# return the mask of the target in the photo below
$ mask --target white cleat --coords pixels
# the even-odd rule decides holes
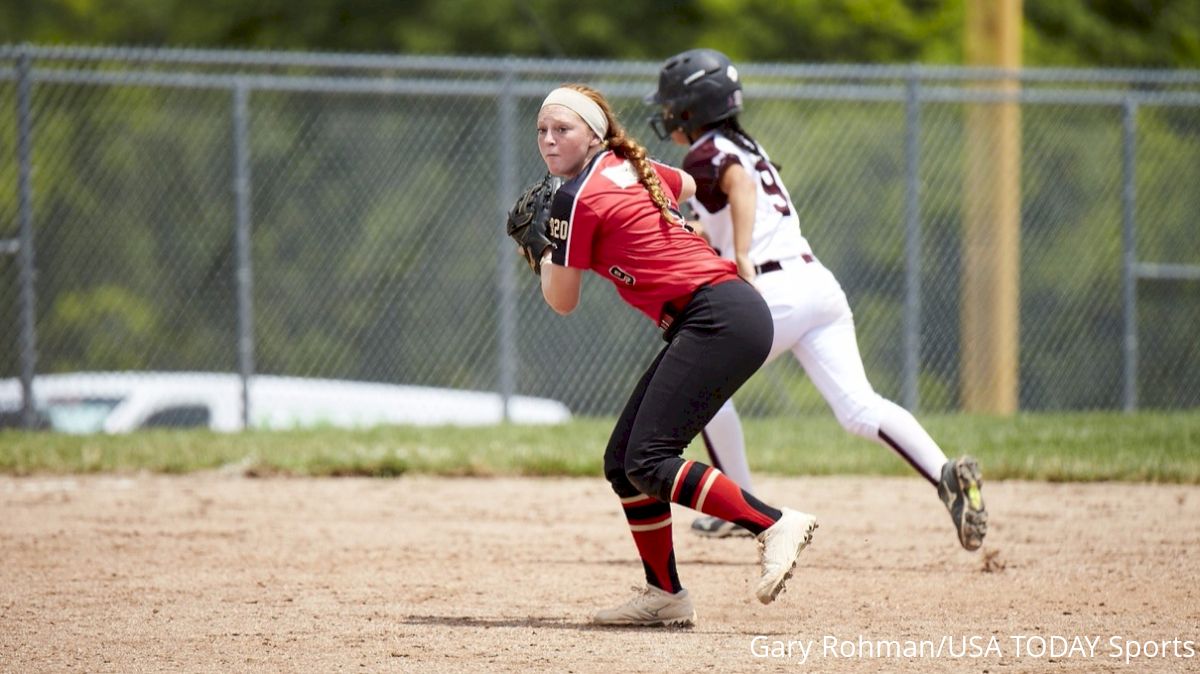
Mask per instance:
[[[757,536],[763,572],[756,588],[756,597],[764,604],[769,604],[784,590],[786,581],[792,576],[799,554],[810,544],[814,530],[818,527],[816,516],[782,507],[782,517],[772,526]]]
[[[638,593],[635,597],[618,607],[597,612],[593,618],[593,623],[599,625],[618,626],[675,627],[690,627],[694,625],[696,616],[690,597],[686,589],[674,594],[653,586],[647,585],[642,588],[634,587]]]

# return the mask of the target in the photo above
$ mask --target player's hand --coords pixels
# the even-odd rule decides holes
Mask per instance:
[[[755,280],[757,276],[754,265],[748,256],[738,255],[736,261],[739,276],[756,287]]]

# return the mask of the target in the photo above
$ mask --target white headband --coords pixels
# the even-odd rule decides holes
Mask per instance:
[[[561,87],[552,91],[544,100],[541,107],[544,108],[549,105],[559,105],[565,107],[574,112],[592,129],[599,139],[604,140],[608,129],[608,121],[603,111],[598,104],[589,97],[574,89]]]

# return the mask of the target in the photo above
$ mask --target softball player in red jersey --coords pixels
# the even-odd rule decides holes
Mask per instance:
[[[967,456],[951,462],[911,413],[877,394],[867,379],[857,344],[853,317],[845,295],[835,276],[817,260],[801,231],[796,208],[766,151],[740,125],[736,116],[742,107],[742,89],[736,69],[721,52],[696,48],[668,59],[662,68],[658,90],[645,101],[661,107],[661,114],[650,121],[658,136],[689,147],[683,166],[696,179],[697,191],[690,203],[708,240],[721,255],[735,262],[741,277],[753,283],[769,305],[774,324],[774,337],[767,362],[789,350],[798,360],[846,430],[892,448],[935,487],[952,515],[961,545],[971,551],[982,545],[987,518],[980,492],[980,471],[976,461]],[[747,490],[752,490],[740,422],[731,400],[727,401],[704,430],[704,438],[714,463]],[[741,530],[736,524],[709,516],[693,522],[693,530],[703,535],[726,536]]]
[[[736,523],[758,536],[763,570],[755,591],[760,601],[768,604],[778,595],[817,524],[812,515],[763,503],[713,467],[681,458],[684,449],[732,394],[761,366],[771,347],[772,325],[769,309],[756,291],[737,276],[735,265],[717,256],[703,239],[688,228],[678,212],[678,200],[694,193],[695,182],[685,173],[647,159],[645,149],[625,133],[601,93],[582,85],[566,85],[548,94],[537,117],[538,147],[550,173],[565,180],[552,200],[548,234],[552,244],[542,258],[541,287],[545,300],[558,313],[567,314],[577,306],[583,273],[589,269],[614,284],[621,298],[663,328],[666,345],[641,377],[619,417],[606,448],[603,470],[620,501],[644,568],[647,586],[626,604],[596,613],[594,622],[607,625],[692,625],[696,618],[691,598],[680,582],[673,553],[671,502]]]

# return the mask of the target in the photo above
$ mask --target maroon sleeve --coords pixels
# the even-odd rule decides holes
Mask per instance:
[[[703,142],[690,150],[684,160],[684,169],[695,179],[697,188],[695,199],[710,213],[714,213],[724,208],[728,202],[728,196],[720,189],[720,178],[729,166],[740,162],[736,156],[720,152],[711,136]]]

